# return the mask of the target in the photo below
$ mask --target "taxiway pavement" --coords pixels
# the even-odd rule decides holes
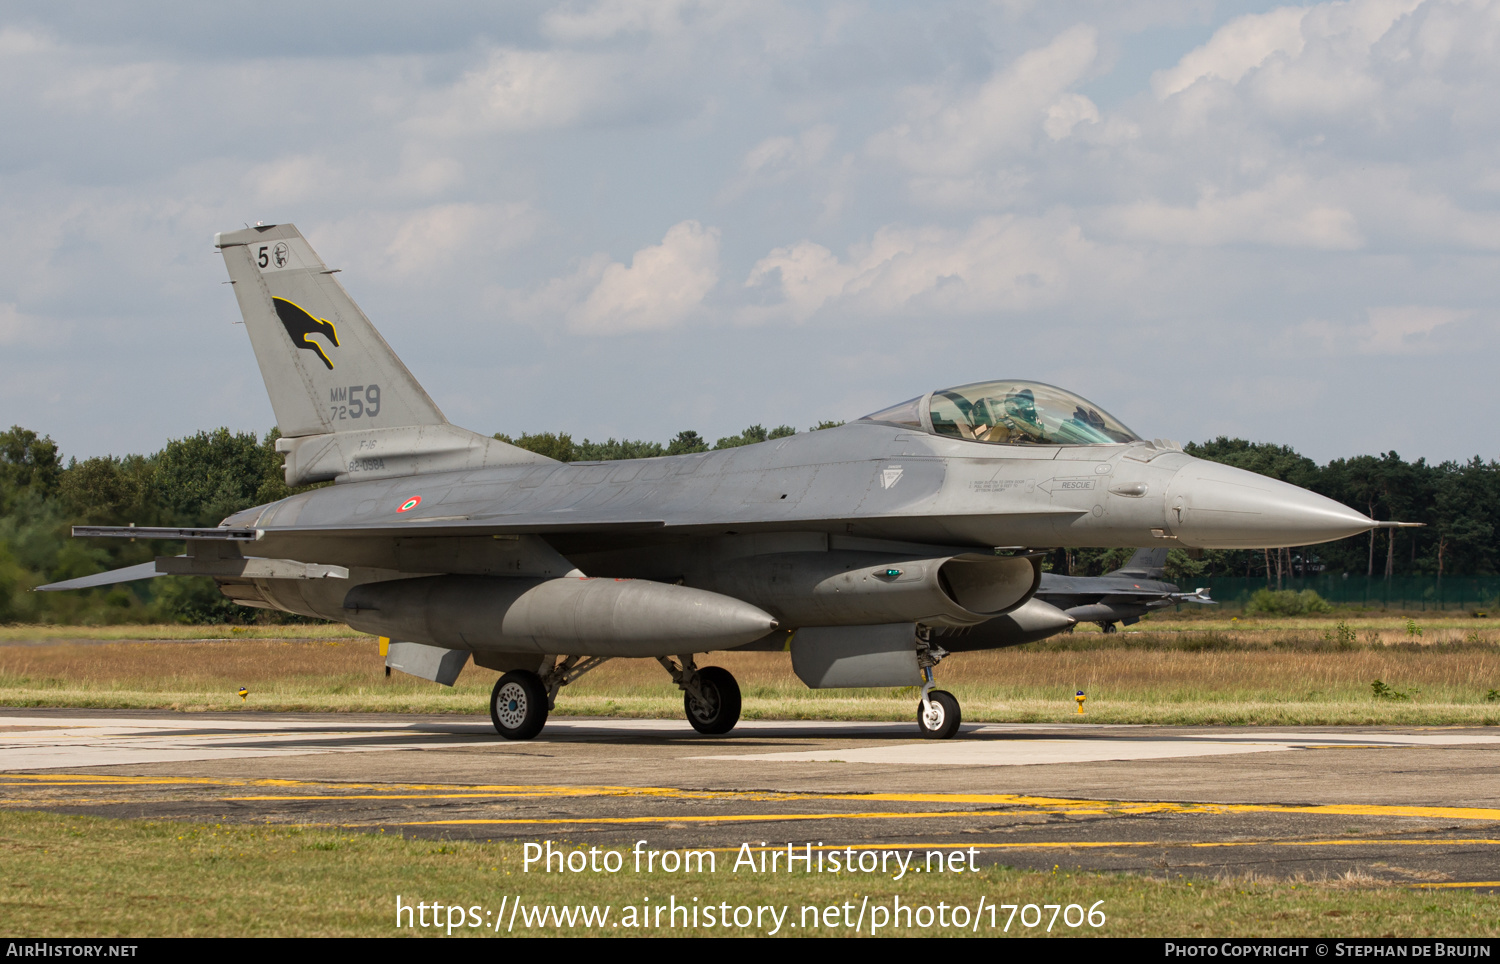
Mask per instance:
[[[618,846],[645,839],[654,847],[820,844],[830,847],[974,848],[986,862],[1169,874],[1325,876],[1354,872],[1419,887],[1500,887],[1500,731],[1481,728],[1300,727],[1294,728],[967,724],[959,739],[938,743],[917,738],[914,724],[744,721],[730,737],[700,737],[682,721],[554,718],[536,741],[501,741],[484,718],[361,714],[179,714],[161,711],[0,709],[0,806],[152,819],[312,824],[455,838],[552,840]]]

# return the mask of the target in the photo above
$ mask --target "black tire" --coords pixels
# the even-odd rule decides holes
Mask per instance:
[[[722,735],[732,730],[739,720],[742,704],[740,688],[731,673],[719,667],[705,667],[697,671],[698,684],[706,699],[702,702],[688,693],[684,692],[684,707],[688,721],[698,732],[709,735]]]
[[[934,709],[934,718],[929,718],[924,712],[924,705],[920,701],[917,706],[917,719],[919,730],[923,738],[932,739],[947,739],[952,737],[958,732],[961,722],[961,710],[958,702],[952,694],[942,690],[934,690],[929,695],[928,699]]]
[[[1118,629],[1117,625],[1111,621],[1106,623],[1101,623],[1101,631],[1107,634],[1116,633]]]
[[[545,725],[549,712],[547,691],[538,675],[528,671],[512,671],[502,676],[494,686],[490,703],[491,719],[498,733],[508,740],[528,740],[538,735]]]

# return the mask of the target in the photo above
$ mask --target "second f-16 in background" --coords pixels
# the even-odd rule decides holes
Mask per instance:
[[[1094,577],[1072,576],[1051,572],[1043,573],[1035,597],[1057,608],[1076,621],[1097,623],[1105,633],[1116,632],[1116,622],[1128,626],[1137,622],[1147,613],[1184,603],[1214,604],[1206,587],[1200,587],[1190,593],[1165,580],[1165,566],[1169,550],[1165,547],[1139,549],[1122,568]]]

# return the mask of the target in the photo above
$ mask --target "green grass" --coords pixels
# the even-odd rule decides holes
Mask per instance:
[[[611,905],[617,922],[625,906],[676,899],[678,903],[788,906],[788,921],[798,920],[802,907],[901,901],[916,905],[996,903],[1100,906],[1107,920],[1098,930],[1054,926],[1053,934],[1091,933],[1112,936],[1500,936],[1500,897],[1459,889],[1426,891],[1390,885],[1361,872],[1326,880],[1144,878],[1068,871],[1065,860],[1051,873],[997,867],[956,875],[909,875],[901,882],[874,875],[732,873],[733,853],[719,853],[716,874],[648,873],[616,873],[545,874],[522,871],[522,844],[405,839],[389,834],[299,828],[187,824],[0,811],[0,915],[10,932],[34,936],[388,936],[411,933],[442,934],[445,928],[395,928],[395,899],[496,910],[519,895],[522,904]],[[527,931],[517,923],[517,934],[743,934],[753,929],[540,928]],[[783,927],[783,935],[852,936],[854,928],[826,927],[814,932]],[[949,926],[910,931],[919,936],[972,933]],[[453,936],[487,936],[488,930],[463,926]],[[1013,923],[1011,933],[1046,933],[1043,927],[1026,930]]]

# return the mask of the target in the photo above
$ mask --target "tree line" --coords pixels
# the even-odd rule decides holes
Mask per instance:
[[[157,555],[181,552],[180,544],[69,538],[70,525],[212,526],[241,509],[287,497],[295,491],[285,486],[274,430],[263,437],[221,429],[171,441],[155,454],[66,459],[51,438],[18,426],[0,433],[0,622],[91,623],[169,621],[208,622],[284,621],[300,617],[234,606],[219,595],[211,580],[198,578],[153,579],[83,592],[29,593],[37,585],[145,562]],[[1218,575],[1310,575],[1315,573],[1491,575],[1500,570],[1500,463],[1475,458],[1466,462],[1406,462],[1394,452],[1317,463],[1286,446],[1224,438],[1184,447],[1188,453],[1290,482],[1327,496],[1378,519],[1425,523],[1424,529],[1384,530],[1320,546],[1270,552],[1240,551],[1171,552],[1169,575],[1185,583]],[[725,449],[796,434],[792,426],[754,426],[710,444],[695,431],[682,431],[669,441],[574,439],[570,434],[545,432],[495,437],[561,461],[610,461]],[[1048,567],[1080,575],[1097,575],[1122,565],[1131,550],[1078,550],[1056,552]],[[808,429],[813,432],[843,423],[824,422]]]

